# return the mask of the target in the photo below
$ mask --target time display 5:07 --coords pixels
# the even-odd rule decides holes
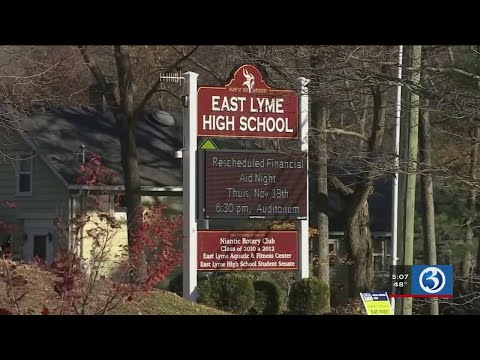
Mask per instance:
[[[410,274],[392,274],[392,280],[404,280],[408,279],[409,275]]]

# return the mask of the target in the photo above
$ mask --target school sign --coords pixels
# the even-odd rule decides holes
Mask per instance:
[[[198,136],[275,138],[298,139],[298,95],[292,90],[273,90],[265,82],[259,70],[251,65],[244,65],[237,70],[229,84],[223,87],[199,87],[198,92]]]
[[[197,87],[197,74],[191,72],[185,73],[187,94],[184,111],[183,183],[184,243],[184,276],[183,293],[185,298],[196,301],[197,271],[251,271],[298,270],[298,278],[307,278],[309,273],[308,254],[308,160],[308,98],[307,78],[297,78],[297,91],[272,89],[265,81],[261,71],[253,65],[248,64],[238,67],[227,86]],[[218,150],[210,138],[249,138],[299,140],[299,149],[292,151],[259,151],[226,149]],[[267,219],[296,221],[296,230],[285,231],[232,229],[211,231],[206,224],[210,221],[229,219]],[[197,149],[198,136],[206,138],[201,147]]]

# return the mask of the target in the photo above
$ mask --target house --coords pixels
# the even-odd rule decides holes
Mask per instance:
[[[85,211],[93,211],[96,207],[94,198],[101,198],[101,210],[125,220],[125,209],[121,207],[122,200],[114,202],[114,197],[123,193],[119,132],[112,113],[103,111],[102,107],[64,107],[47,111],[40,110],[26,117],[4,109],[0,114],[3,121],[16,121],[21,131],[10,129],[0,132],[0,201],[11,206],[0,206],[0,221],[12,226],[0,236],[4,244],[9,241],[16,256],[28,260],[36,256],[51,262],[61,241],[71,241],[71,234],[61,232],[68,228],[69,221]],[[146,111],[137,125],[137,140],[143,204],[167,203],[172,211],[181,212],[181,160],[174,157],[175,151],[182,147],[182,134],[177,123],[167,128],[158,122]],[[110,182],[102,185],[87,186],[77,182],[82,162],[89,159],[92,154],[99,154],[106,168],[114,175]],[[126,233],[124,225],[112,241],[118,244],[117,248],[126,243]],[[82,244],[80,251],[88,257],[88,244]]]

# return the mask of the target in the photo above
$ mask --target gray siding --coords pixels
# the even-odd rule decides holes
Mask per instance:
[[[16,217],[16,210],[6,207],[3,201],[15,201],[15,169],[13,165],[5,162],[1,158],[0,163],[0,221],[8,222],[12,222]]]
[[[9,158],[10,157],[14,159],[17,152],[28,151],[31,149],[18,137],[11,137],[13,138],[6,139],[2,138],[0,144],[0,221],[11,223],[15,222],[17,210],[15,209],[7,208],[2,202],[7,200],[12,201],[16,201],[16,192],[15,161]]]
[[[31,196],[16,196],[17,208],[17,217],[22,218],[51,218],[68,216],[68,192],[65,186],[55,174],[46,165],[38,156],[33,159],[33,171],[32,192]]]
[[[51,219],[61,216],[68,216],[68,191],[61,181],[44,162],[39,156],[33,158],[32,174],[32,195],[26,196],[16,196],[16,169],[14,161],[0,157],[0,201],[7,200],[15,201],[16,205],[16,209],[9,209],[4,206],[0,206],[0,219],[4,221],[11,221],[15,219]],[[16,141],[16,144],[10,144],[0,149],[7,154],[14,158],[16,153],[24,151],[31,151],[30,147],[22,141]]]

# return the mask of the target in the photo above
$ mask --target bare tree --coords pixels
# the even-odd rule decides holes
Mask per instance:
[[[85,46],[80,46],[80,51],[99,88],[104,95],[110,108],[114,111],[121,134],[120,140],[121,148],[121,155],[125,189],[127,214],[128,234],[128,244],[131,249],[143,221],[143,216],[141,212],[141,188],[136,139],[136,123],[140,115],[155,93],[159,90],[161,82],[160,76],[139,102],[135,103],[134,82],[131,60],[131,47],[122,45],[114,45],[114,56],[117,70],[118,90],[118,96],[115,96],[115,89],[107,81],[98,64],[88,51]],[[166,72],[176,70],[179,64],[191,56],[198,49],[198,45],[182,56],[166,69]],[[137,276],[141,279],[146,275],[146,260],[143,267],[138,270]]]

